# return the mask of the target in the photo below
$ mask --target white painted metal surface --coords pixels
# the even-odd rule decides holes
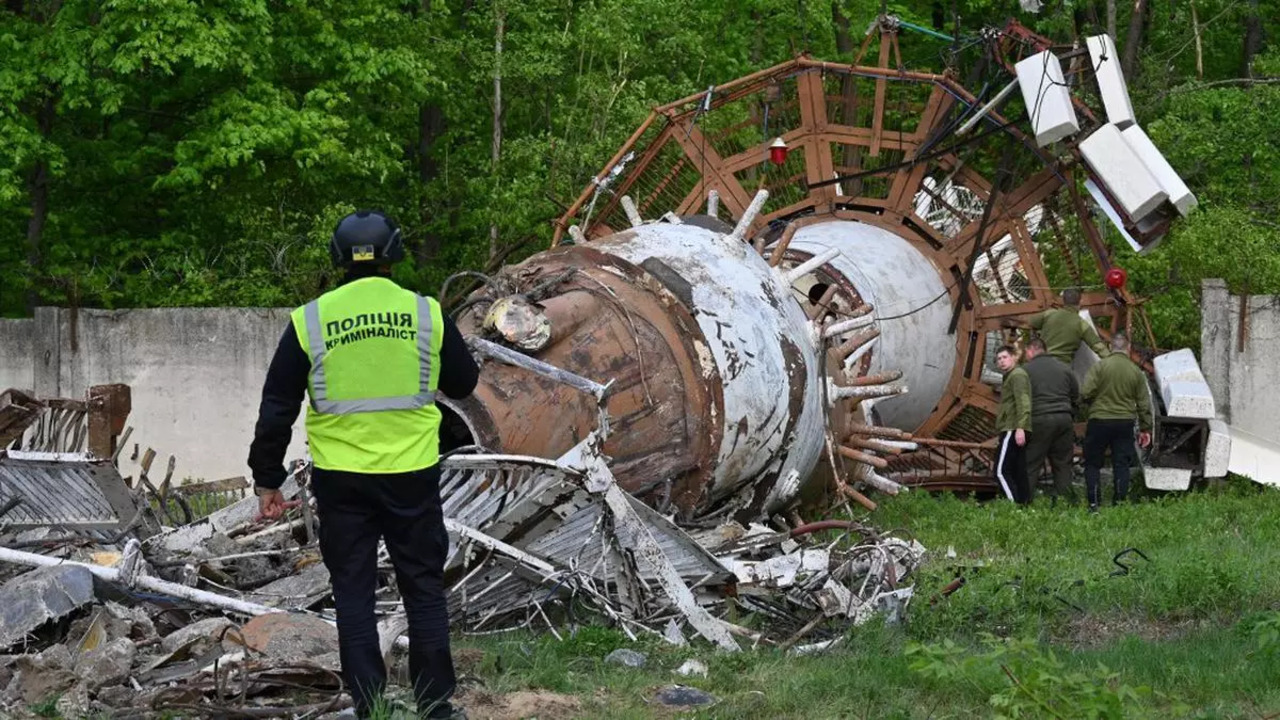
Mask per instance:
[[[754,479],[776,473],[785,478],[793,471],[808,478],[822,451],[824,414],[821,405],[818,362],[807,318],[783,281],[748,243],[693,225],[648,224],[594,243],[593,247],[639,265],[650,259],[662,261],[691,285],[692,312],[710,352],[701,358],[704,376],[717,371],[723,382],[722,440],[710,491],[714,499],[727,497]],[[793,408],[792,395],[798,393],[802,400]]]
[[[1106,123],[1078,145],[1082,156],[1128,216],[1136,222],[1147,216],[1170,197],[1117,127]]]
[[[1086,42],[1091,64],[1094,70],[1101,97],[1109,122],[1122,129],[1129,127],[1137,121],[1131,102],[1126,80],[1121,67],[1120,56],[1111,37],[1107,33],[1087,38]]]
[[[1141,127],[1136,123],[1121,131],[1123,138],[1134,150],[1168,196],[1169,200],[1182,216],[1186,216],[1197,204],[1197,199],[1168,161]]]
[[[1079,124],[1061,66],[1060,60],[1051,52],[1047,50],[1026,58],[1016,64],[1015,69],[1036,140],[1041,147],[1065,138],[1079,131]]]
[[[870,374],[898,370],[903,372],[902,384],[911,389],[909,393],[880,401],[874,407],[877,422],[911,432],[924,422],[943,395],[955,362],[955,337],[947,333],[952,306],[938,270],[906,240],[882,228],[852,221],[834,221],[802,227],[795,235],[789,248],[816,256],[834,248],[840,251],[827,266],[848,280],[866,303],[874,306],[875,325],[881,331],[873,351]]]
[[[1235,426],[1230,426],[1231,442],[1229,468],[1230,472],[1245,476],[1261,484],[1276,486],[1280,486],[1280,444],[1243,430]]]

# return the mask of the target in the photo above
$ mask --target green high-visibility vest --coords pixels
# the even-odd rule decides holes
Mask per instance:
[[[310,450],[316,468],[378,474],[410,472],[437,464],[441,414],[434,402],[439,377],[443,319],[438,302],[402,288],[387,278],[371,277],[352,281],[293,311],[291,321],[311,363],[308,388],[310,399],[306,422]]]

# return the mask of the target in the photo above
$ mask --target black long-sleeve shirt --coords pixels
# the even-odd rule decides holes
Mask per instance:
[[[264,384],[254,439],[250,448],[248,463],[257,487],[271,489],[279,488],[287,476],[283,463],[292,435],[292,428],[298,416],[307,391],[311,361],[302,347],[292,323],[286,327],[268,370]],[[462,399],[470,395],[478,382],[479,370],[460,332],[450,318],[444,316],[438,390],[453,399]]]

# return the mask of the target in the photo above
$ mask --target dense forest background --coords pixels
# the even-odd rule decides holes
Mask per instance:
[[[865,29],[882,9],[878,0],[520,0],[2,0],[0,21],[0,314],[22,316],[38,303],[104,307],[191,305],[293,305],[315,294],[333,280],[324,247],[336,218],[359,206],[383,207],[403,222],[412,257],[397,272],[414,289],[434,293],[445,276],[460,268],[492,268],[546,246],[556,218],[652,107],[808,51],[817,58],[851,61]],[[917,31],[903,30],[903,59],[913,69],[940,70],[957,47],[972,48],[983,26],[1002,26],[1010,16],[1060,42],[1112,28],[1123,55],[1139,120],[1199,196],[1201,207],[1146,258],[1134,257],[1112,236],[1135,293],[1154,298],[1148,307],[1162,345],[1198,344],[1199,278],[1225,276],[1235,291],[1280,292],[1280,0],[910,0],[886,8],[911,23],[958,37],[954,43]]]

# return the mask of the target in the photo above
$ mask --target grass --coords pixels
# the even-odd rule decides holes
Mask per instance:
[[[475,673],[487,693],[536,688],[580,697],[583,717],[648,718],[656,714],[650,699],[656,688],[678,682],[708,690],[721,701],[710,709],[681,715],[700,718],[1265,717],[1280,711],[1280,535],[1280,494],[1243,481],[1104,509],[1097,515],[1044,503],[1027,508],[911,492],[885,501],[870,519],[881,529],[906,528],[932,552],[914,580],[917,594],[903,626],[887,627],[874,623],[854,630],[844,647],[821,656],[796,658],[767,649],[732,655],[649,643],[636,647],[650,655],[648,666],[638,670],[607,665],[602,658],[617,647],[634,647],[622,634],[602,628],[584,628],[564,643],[547,636],[523,635],[457,639],[456,647],[484,653]],[[691,656],[700,658],[711,668],[708,678],[681,678],[672,671]],[[929,601],[959,574],[967,583],[948,598]],[[1138,548],[1120,559],[1131,568],[1124,574],[1112,557],[1129,548]]]
[[[1211,489],[1104,508],[1095,516],[1073,508],[1050,508],[1046,502],[1022,509],[1003,502],[976,503],[951,497],[914,493],[884,503],[873,519],[881,528],[904,527],[931,550],[932,557],[916,578],[917,595],[926,600],[960,574],[967,584],[935,608],[912,606],[912,635],[921,639],[964,636],[985,632],[1001,635],[1036,634],[1045,639],[1064,640],[1073,634],[1078,641],[1107,640],[1082,633],[1092,621],[1124,620],[1130,623],[1191,624],[1201,620],[1227,624],[1247,612],[1280,608],[1280,494],[1242,481]],[[1114,561],[1115,555],[1130,548],[1136,549],[1120,559],[1131,568],[1126,575]],[[956,558],[946,558],[948,548],[954,548]]]

